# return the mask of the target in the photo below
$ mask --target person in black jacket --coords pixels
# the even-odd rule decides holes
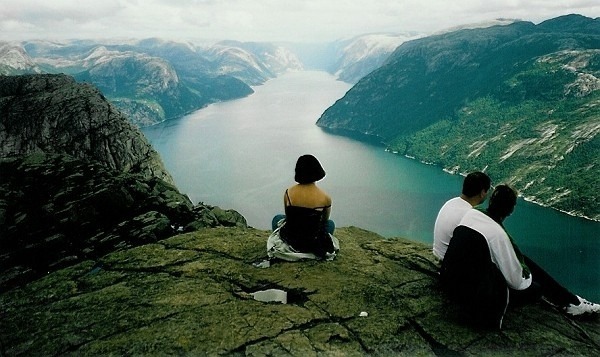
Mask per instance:
[[[563,309],[568,315],[575,316],[586,314],[600,313],[600,305],[592,303],[570,292],[556,281],[540,267],[522,253],[503,226],[504,220],[511,215],[517,202],[517,192],[508,185],[499,185],[494,190],[490,198],[488,208],[484,210],[471,209],[464,216],[455,230],[443,260],[440,272],[441,284],[451,297],[460,304],[475,322],[485,325],[501,328],[503,316],[510,301],[524,303],[535,301],[543,296],[547,301]]]

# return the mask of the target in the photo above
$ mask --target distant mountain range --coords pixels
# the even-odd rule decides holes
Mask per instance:
[[[410,41],[400,45],[381,67],[364,77],[339,100],[324,112],[317,124],[331,130],[377,138],[388,146],[389,150],[440,166],[451,172],[487,171],[496,183],[507,182],[513,184],[525,198],[574,214],[600,219],[600,58],[600,20],[577,15],[567,15],[536,24],[521,21],[502,26],[460,30]]]
[[[169,119],[176,118],[215,102],[239,98],[253,93],[251,85],[259,84],[280,74],[283,69],[300,69],[300,64],[290,52],[274,45],[236,47],[219,44],[207,49],[188,44],[156,39],[148,39],[139,41],[108,43],[100,43],[93,41],[70,41],[63,44],[45,41],[28,41],[17,44],[1,44],[0,49],[0,74],[9,75],[31,73],[64,73],[72,75],[80,82],[90,82],[97,86],[105,96],[121,109],[132,122],[139,126],[151,125]]]
[[[424,36],[423,34],[412,32],[411,33],[395,34],[372,34],[364,35],[345,40],[336,41],[333,45],[335,52],[335,61],[328,69],[331,73],[335,74],[339,79],[352,84],[356,83],[363,77],[381,66],[393,51],[404,42]]]
[[[88,82],[97,86],[105,96],[124,112],[131,122],[139,126],[146,126],[181,116],[215,102],[229,100],[246,96],[253,92],[252,86],[257,86],[287,71],[307,68],[325,70],[350,83],[354,83],[381,65],[398,45],[409,39],[423,36],[416,33],[399,34],[373,34],[322,44],[281,44],[224,41],[208,46],[203,46],[154,38],[141,40],[115,41],[74,40],[62,43],[46,41],[27,41],[16,43],[0,43],[0,75],[9,75],[47,73],[64,73],[72,75],[80,82]]]

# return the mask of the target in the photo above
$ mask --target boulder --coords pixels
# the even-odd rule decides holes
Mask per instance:
[[[385,239],[374,233],[353,227],[339,228],[335,233],[341,244],[341,252],[334,261],[275,262],[268,268],[257,268],[252,264],[266,257],[265,246],[269,231],[222,227],[207,228],[108,254],[96,260],[88,260],[51,273],[24,286],[0,293],[2,312],[0,338],[5,355],[296,355],[300,356],[333,355],[353,356],[374,355],[596,355],[600,354],[600,323],[598,319],[576,320],[567,317],[555,308],[543,303],[508,309],[502,331],[484,330],[469,325],[460,319],[455,309],[440,290],[437,279],[437,266],[428,246],[403,239]],[[256,301],[252,293],[276,288],[287,293],[287,303]]]

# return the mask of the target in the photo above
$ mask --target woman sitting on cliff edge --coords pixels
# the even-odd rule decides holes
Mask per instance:
[[[303,259],[333,259],[339,248],[339,243],[333,234],[335,227],[334,222],[329,219],[331,210],[332,201],[329,195],[316,185],[316,182],[325,177],[325,172],[317,159],[311,155],[303,155],[298,158],[295,169],[295,179],[297,183],[286,190],[283,196],[285,215],[276,215],[272,221],[273,234],[268,238],[267,249],[270,259],[274,257],[291,261]]]

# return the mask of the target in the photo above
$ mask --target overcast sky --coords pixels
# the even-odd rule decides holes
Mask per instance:
[[[575,13],[594,18],[600,17],[600,0],[532,0],[528,1],[510,0],[0,0],[0,40],[50,39],[55,40],[78,38],[100,39],[117,38],[139,38],[158,37],[175,40],[215,40],[323,42],[372,32],[398,32],[413,31],[430,33],[459,25],[501,18],[515,18],[538,23],[549,18]]]

